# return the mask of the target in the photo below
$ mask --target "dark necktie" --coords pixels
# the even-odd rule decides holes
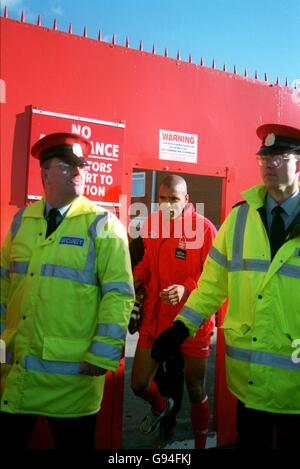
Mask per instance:
[[[59,223],[59,217],[61,217],[61,215],[58,209],[52,208],[49,212],[47,218],[47,227],[46,238],[52,234],[56,229]]]
[[[282,206],[277,205],[277,206],[273,208],[272,213],[275,214],[270,228],[270,236],[271,254],[271,258],[273,259],[277,252],[284,242],[285,238],[285,227],[284,222],[281,215],[284,211],[285,210],[280,207]]]

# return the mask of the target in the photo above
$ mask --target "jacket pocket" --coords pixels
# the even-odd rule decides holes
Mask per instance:
[[[63,337],[51,337],[49,336],[44,338],[43,351],[43,359],[48,360],[60,361],[71,362],[79,362],[83,361],[84,355],[88,349],[91,341],[86,339],[74,339]]]
[[[244,322],[238,322],[234,321],[229,318],[227,319],[225,315],[225,319],[221,327],[224,331],[225,332],[229,331],[234,333],[239,336],[243,336],[247,334],[251,329],[250,325]]]

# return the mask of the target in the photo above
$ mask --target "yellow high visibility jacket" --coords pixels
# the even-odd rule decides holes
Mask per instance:
[[[229,302],[223,326],[226,342],[226,358],[227,384],[232,393],[248,407],[269,412],[299,414],[300,410],[300,212],[288,232],[287,240],[279,250],[271,263],[271,253],[267,230],[260,214],[263,210],[266,188],[261,184],[243,193],[246,202],[234,208],[220,228],[206,262],[203,273],[199,280],[197,289],[192,292],[185,306],[176,318],[184,323],[194,335],[199,326],[215,311],[221,306],[228,296]]]
[[[13,413],[29,413],[60,417],[74,417],[94,414],[100,409],[105,376],[95,377],[78,374],[83,361],[114,371],[117,367],[122,354],[130,314],[134,300],[134,293],[126,229],[115,216],[81,196],[73,201],[65,217],[55,232],[45,239],[46,221],[44,217],[44,199],[21,210],[16,214],[3,248],[1,259],[1,338],[6,344],[6,363],[2,368],[2,387],[1,410]]]

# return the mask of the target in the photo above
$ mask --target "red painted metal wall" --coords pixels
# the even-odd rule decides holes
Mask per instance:
[[[149,53],[28,24],[1,17],[1,77],[2,90],[6,89],[6,96],[1,92],[1,237],[6,233],[13,215],[26,201],[28,150],[30,135],[30,106],[65,113],[112,121],[122,121],[126,122],[122,187],[122,194],[131,194],[131,173],[133,168],[141,168],[215,176],[223,177],[222,218],[227,214],[233,204],[240,200],[240,191],[259,181],[259,175],[254,156],[259,143],[255,133],[256,126],[269,121],[299,126],[300,118],[300,107],[295,98],[295,90],[239,75],[159,56]],[[198,164],[159,160],[159,129],[173,130],[198,135]],[[234,404],[223,390],[225,385],[223,347],[221,341],[218,347],[217,408],[218,443],[225,444],[232,440]],[[120,430],[120,419],[113,428],[110,409],[113,403],[107,399],[104,408],[107,418],[103,419],[105,431],[117,435]],[[118,376],[115,391],[121,397],[122,379]],[[116,441],[110,445],[120,445],[120,438],[116,437]]]

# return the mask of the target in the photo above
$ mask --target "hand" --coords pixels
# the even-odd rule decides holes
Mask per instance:
[[[159,337],[155,340],[153,344],[151,353],[151,357],[159,363],[163,362],[169,359],[175,352],[177,347],[179,347],[189,335],[188,328],[180,321],[175,321],[172,326],[161,333]]]
[[[162,290],[159,294],[160,297],[162,301],[166,304],[171,305],[175,305],[179,303],[183,299],[188,296],[188,290],[182,285],[174,284]]]
[[[92,376],[98,376],[103,375],[105,374],[107,370],[105,369],[89,363],[87,362],[83,362],[79,372],[81,374]]]

